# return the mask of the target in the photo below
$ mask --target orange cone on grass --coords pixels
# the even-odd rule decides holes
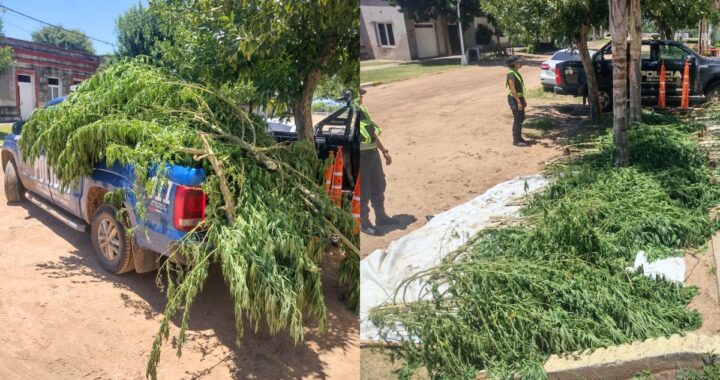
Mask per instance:
[[[689,81],[690,75],[689,66],[689,62],[686,60],[685,62],[683,75],[682,92],[681,108],[686,110],[689,106]]]
[[[355,185],[354,193],[351,204],[351,210],[354,221],[355,219],[354,233],[357,234],[359,233],[361,223],[360,216],[360,195],[361,197],[360,188],[360,176],[358,175],[357,181]]]
[[[330,154],[329,157],[331,162],[332,162],[326,170],[324,175],[325,179],[325,191],[328,196],[332,195],[331,194],[331,184],[333,176],[334,164],[334,152],[330,150]]]
[[[334,204],[340,207],[341,205],[342,192],[343,172],[343,161],[342,146],[338,146],[337,153],[333,167],[332,183],[331,190],[331,198]]]
[[[658,108],[666,108],[666,73],[664,61],[661,64],[660,74],[659,81],[659,89],[658,104]]]

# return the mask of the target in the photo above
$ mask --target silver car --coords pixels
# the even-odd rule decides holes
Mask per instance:
[[[540,77],[542,86],[545,91],[553,91],[553,88],[556,84],[556,78],[555,67],[557,63],[565,61],[580,61],[581,59],[578,49],[561,49],[554,53],[550,59],[551,60],[544,61],[541,65]],[[597,52],[597,50],[590,49],[589,52],[592,60]]]

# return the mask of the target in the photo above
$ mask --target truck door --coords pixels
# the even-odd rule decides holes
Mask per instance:
[[[79,201],[81,197],[81,185],[82,181],[77,181],[77,183],[64,190],[61,189],[59,180],[57,176],[51,168],[48,168],[48,176],[49,180],[48,185],[52,202],[56,205],[76,216],[80,216]]]
[[[20,171],[26,171],[29,182],[28,190],[39,195],[40,195],[49,200],[51,199],[49,188],[50,179],[49,170],[47,163],[47,160],[43,152],[31,165],[21,165],[24,167]]]
[[[659,53],[659,59],[665,62],[666,74],[666,92],[667,96],[680,97],[682,94],[682,79],[685,61],[688,57],[695,57],[693,54],[676,45],[670,45],[661,41],[658,43]],[[690,67],[690,76],[691,93],[694,93],[692,86],[695,75],[697,62],[691,62]]]
[[[641,48],[641,97],[657,97],[659,93],[659,82],[660,66],[658,46],[655,42],[643,41]]]

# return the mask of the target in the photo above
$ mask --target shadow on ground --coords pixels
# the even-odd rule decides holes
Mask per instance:
[[[341,257],[338,253],[329,252],[321,266],[323,271],[323,289],[327,308],[328,330],[325,334],[318,333],[314,327],[318,324],[306,316],[305,340],[296,345],[288,334],[282,333],[272,336],[262,322],[259,331],[255,334],[253,326],[246,320],[240,348],[236,344],[236,332],[233,305],[227,284],[223,280],[219,266],[212,267],[206,283],[191,309],[185,349],[199,351],[203,357],[211,354],[218,346],[223,345],[229,348],[230,354],[205,368],[192,373],[186,373],[190,378],[197,379],[209,374],[217,366],[227,361],[234,362],[233,377],[238,379],[255,378],[266,378],[270,372],[274,379],[325,378],[328,364],[321,360],[319,352],[339,349],[346,351],[352,348],[347,338],[360,333],[357,316],[349,310],[340,299],[344,289],[337,284],[336,275]],[[153,319],[163,314],[166,301],[165,295],[156,284],[157,272],[138,274],[133,272],[121,275],[109,274],[102,269],[96,259],[92,248],[89,234],[75,231],[67,227],[39,208],[26,202],[20,205],[28,211],[29,218],[37,219],[75,247],[71,255],[37,265],[36,269],[49,278],[71,278],[74,283],[90,283],[107,282],[122,290],[119,296],[126,307],[147,319]],[[136,293],[144,302],[132,298],[128,293]],[[220,342],[209,343],[211,335],[216,337]],[[171,336],[170,341],[174,348],[176,341]],[[174,318],[173,322],[179,326],[179,318]],[[151,348],[148,343],[147,352]]]

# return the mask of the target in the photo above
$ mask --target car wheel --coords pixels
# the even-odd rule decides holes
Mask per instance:
[[[116,213],[116,209],[108,205],[102,205],[94,214],[91,227],[92,243],[97,257],[102,267],[106,270],[112,273],[117,274],[125,273],[134,269],[132,253],[132,245],[130,239],[127,235],[123,223],[117,220]]]
[[[16,167],[13,160],[9,160],[6,165],[4,172],[4,189],[5,195],[8,201],[13,202],[21,202],[24,198],[24,189],[22,184],[18,176]]]
[[[716,83],[718,84],[713,84],[707,91],[705,95],[706,97],[706,101],[709,102],[716,102],[720,101],[720,83]]]
[[[612,101],[612,97],[611,92],[606,89],[599,89],[598,91],[598,95],[602,112],[611,112],[613,107]]]

